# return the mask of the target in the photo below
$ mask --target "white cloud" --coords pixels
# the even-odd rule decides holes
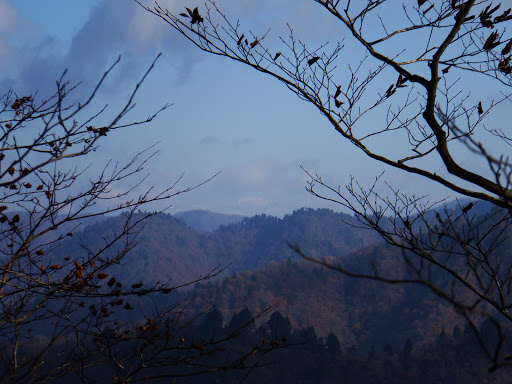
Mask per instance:
[[[277,171],[278,164],[270,159],[261,159],[250,163],[249,163],[235,169],[230,176],[234,178],[233,182],[242,188],[257,188],[262,189],[272,184],[278,176]]]

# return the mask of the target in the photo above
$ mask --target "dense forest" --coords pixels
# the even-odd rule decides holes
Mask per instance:
[[[234,218],[230,225],[213,224],[210,231],[195,229],[183,219],[167,214],[157,214],[132,234],[137,244],[123,260],[123,274],[112,274],[119,280],[149,282],[172,280],[179,283],[197,278],[219,265],[225,270],[211,280],[154,299],[159,308],[185,302],[189,315],[208,311],[184,331],[186,341],[198,345],[235,333],[238,337],[228,340],[222,349],[226,354],[213,354],[209,364],[220,365],[232,361],[250,346],[260,345],[266,348],[260,362],[262,366],[246,377],[247,382],[333,383],[342,381],[364,383],[507,382],[506,369],[496,373],[488,373],[489,363],[484,357],[473,332],[450,306],[422,287],[415,285],[388,285],[373,281],[351,278],[301,259],[287,246],[287,241],[296,242],[312,256],[327,258],[332,263],[342,263],[356,270],[368,269],[368,260],[372,260],[381,271],[403,277],[408,273],[396,250],[379,241],[374,233],[357,227],[354,217],[324,209],[301,209],[281,219],[264,215],[244,219]],[[124,217],[119,216],[105,219],[78,231],[61,246],[51,251],[56,259],[64,257],[80,247],[99,247],[119,230]],[[187,382],[238,381],[248,372],[231,369],[222,373],[216,372]],[[151,311],[141,303],[128,321],[133,321]],[[272,314],[252,320],[253,316],[270,307],[275,308]],[[493,324],[483,323],[484,330],[492,344]],[[204,226],[204,222],[195,214],[194,221]],[[505,243],[499,252],[507,252]],[[512,344],[504,349],[512,351]]]
[[[275,311],[269,319],[258,327],[254,326],[246,327],[236,340],[230,344],[231,355],[248,344],[253,345],[263,342],[270,346],[260,368],[256,369],[246,377],[246,372],[230,371],[224,374],[218,373],[194,379],[188,382],[211,383],[216,379],[220,382],[236,382],[244,377],[247,383],[363,383],[510,383],[509,372],[489,373],[485,358],[469,327],[463,328],[457,325],[451,333],[442,331],[428,344],[417,343],[408,338],[402,343],[371,344],[368,348],[360,348],[354,344],[344,348],[337,335],[331,332],[325,337],[318,336],[314,327],[297,328],[292,326],[290,319]],[[228,332],[239,326],[242,320],[251,316],[248,310],[244,309],[232,317],[231,321],[222,325],[223,315],[217,310],[212,310],[198,327],[193,330],[193,337],[199,342]],[[489,336],[492,340],[492,325],[482,324]],[[217,359],[225,358],[227,362],[231,356],[217,355]]]

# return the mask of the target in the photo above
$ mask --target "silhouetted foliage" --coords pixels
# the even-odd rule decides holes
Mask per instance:
[[[110,121],[103,117],[106,107],[90,111],[92,100],[118,60],[103,76],[85,101],[70,100],[76,87],[65,80],[65,74],[57,81],[55,93],[44,99],[32,95],[20,97],[12,90],[0,97],[0,197],[0,383],[119,382],[158,381],[201,374],[223,373],[231,369],[249,372],[260,364],[261,358],[273,348],[245,344],[233,352],[231,362],[224,359],[216,365],[211,357],[224,351],[224,345],[237,335],[228,331],[220,335],[213,334],[223,323],[219,311],[208,314],[208,320],[215,320],[207,331],[208,340],[198,343],[185,336],[209,307],[190,313],[186,304],[167,299],[176,290],[213,277],[221,271],[217,268],[204,269],[194,278],[176,283],[167,278],[147,283],[134,264],[125,264],[125,256],[137,245],[139,233],[159,212],[143,213],[137,211],[148,204],[169,199],[199,186],[177,190],[176,183],[160,190],[149,186],[141,187],[141,171],[154,154],[150,149],[135,154],[125,165],[112,161],[92,177],[69,159],[86,156],[96,149],[102,138],[120,129],[150,122],[165,106],[144,121],[120,124],[134,105],[134,97],[155,63],[151,65],[118,113]],[[102,230],[98,238],[89,238],[91,227],[78,232],[80,224],[110,213],[121,213],[114,219],[108,218],[94,225]],[[238,334],[255,322],[250,313],[238,322]],[[158,255],[150,254],[141,262],[151,264]],[[257,314],[256,319],[265,314],[265,310]]]

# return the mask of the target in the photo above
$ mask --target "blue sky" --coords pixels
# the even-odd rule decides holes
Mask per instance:
[[[180,174],[186,173],[180,187],[193,185],[220,171],[220,175],[203,187],[174,199],[171,212],[193,209],[209,209],[214,211],[249,215],[263,213],[281,216],[303,206],[338,208],[311,196],[304,189],[307,179],[300,166],[320,174],[333,185],[346,184],[352,175],[367,185],[385,169],[387,181],[410,193],[431,192],[435,198],[450,194],[438,188],[432,188],[426,181],[384,167],[366,158],[339,137],[313,106],[301,101],[280,84],[244,66],[202,53],[164,24],[129,0],[49,0],[0,0],[0,84],[3,88],[12,87],[20,93],[39,90],[40,95],[49,92],[64,69],[69,68],[69,79],[84,82],[79,91],[85,93],[118,55],[122,55],[122,61],[98,97],[98,105],[109,104],[112,112],[127,95],[159,51],[164,54],[138,95],[136,110],[125,121],[143,118],[167,102],[174,104],[146,127],[131,128],[107,138],[92,160],[99,165],[111,158],[125,160],[135,153],[157,142],[159,152],[147,169],[150,175],[146,182],[159,187],[172,183]],[[321,42],[327,34],[343,34],[313,3],[300,0],[289,14],[287,21],[306,34],[311,43]],[[255,28],[264,28],[265,23],[275,23],[273,33],[277,34],[285,23],[279,16],[287,3],[269,0],[258,2],[226,0],[222,3]],[[318,27],[305,30],[305,16]],[[161,1],[164,6],[175,7],[178,1]]]

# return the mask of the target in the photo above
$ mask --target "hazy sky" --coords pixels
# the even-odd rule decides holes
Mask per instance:
[[[190,186],[220,171],[220,175],[203,187],[174,200],[171,212],[202,208],[220,212],[247,214],[266,213],[280,216],[302,206],[338,208],[311,196],[304,189],[307,179],[299,165],[318,173],[333,184],[346,184],[352,175],[367,184],[384,170],[383,166],[364,157],[341,138],[312,106],[300,100],[280,84],[244,66],[202,53],[158,19],[144,11],[132,0],[0,0],[0,85],[5,89],[12,86],[20,94],[39,90],[39,94],[49,93],[62,72],[68,67],[70,80],[84,82],[79,91],[85,94],[118,55],[122,55],[122,61],[98,97],[98,105],[109,104],[112,114],[126,97],[157,54],[163,51],[163,55],[138,96],[136,109],[125,121],[143,118],[167,102],[174,104],[146,127],[131,128],[108,137],[94,157],[94,162],[99,165],[111,158],[125,160],[135,153],[157,142],[158,154],[146,169],[151,174],[147,182],[159,187],[172,183],[180,174],[186,173],[180,187]],[[308,31],[307,38],[314,43],[323,41],[331,33],[342,39],[343,34],[312,1],[297,1],[291,12],[284,1],[268,0],[258,2],[225,0],[221,2],[256,29],[268,22],[275,23],[274,34],[284,27],[283,10],[288,9],[287,21]],[[430,190],[427,182],[387,168],[385,180],[409,192],[420,194]],[[161,1],[170,7],[191,2]],[[439,189],[433,191],[436,196],[450,193]]]

